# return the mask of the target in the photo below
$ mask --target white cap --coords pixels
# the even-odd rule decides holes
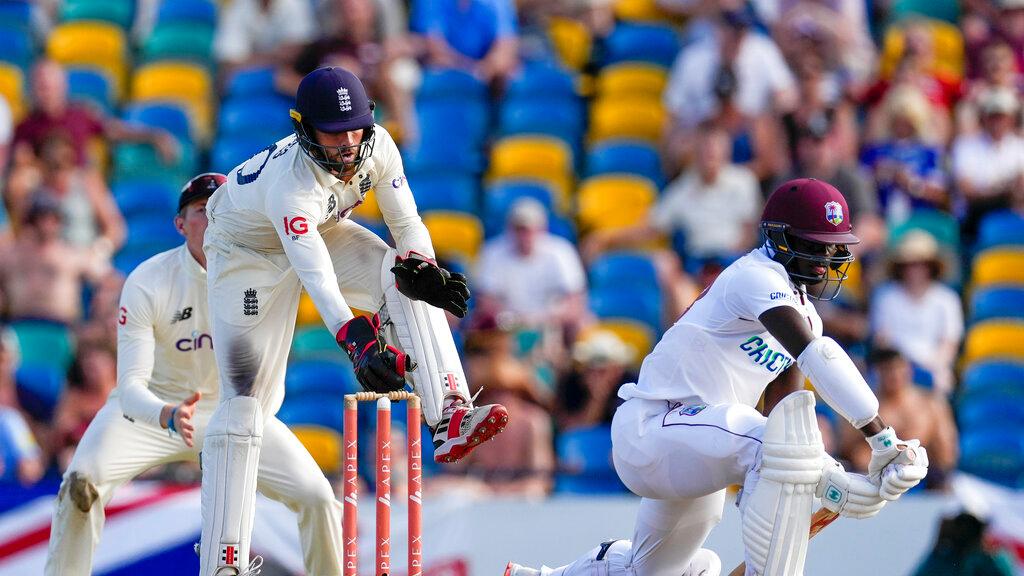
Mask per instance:
[[[547,226],[547,212],[542,203],[535,199],[530,197],[524,197],[515,201],[508,213],[507,220],[508,224],[513,225],[524,225],[532,228],[545,229]]]

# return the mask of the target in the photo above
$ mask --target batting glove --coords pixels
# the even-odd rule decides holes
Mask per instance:
[[[820,498],[824,507],[843,516],[860,519],[872,517],[878,513],[885,505],[886,501],[879,496],[878,486],[872,483],[865,475],[846,472],[842,465],[825,453],[821,479],[816,488],[815,496]]]

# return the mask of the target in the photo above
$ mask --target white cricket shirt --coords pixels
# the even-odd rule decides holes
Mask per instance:
[[[758,319],[763,312],[779,306],[793,307],[805,318],[816,337],[822,334],[821,320],[806,294],[791,281],[783,266],[770,258],[763,247],[752,251],[727,267],[665,334],[643,362],[637,384],[625,384],[619,391],[619,397],[705,402],[711,404],[739,403],[754,407],[767,385],[796,361],[770,333]]]

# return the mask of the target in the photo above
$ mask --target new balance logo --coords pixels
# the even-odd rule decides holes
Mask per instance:
[[[256,289],[249,289],[245,291],[243,299],[243,315],[250,316],[258,315],[258,301]]]
[[[172,317],[171,324],[177,323],[178,321],[190,319],[192,314],[193,308],[191,307],[186,307],[181,310],[174,313]]]

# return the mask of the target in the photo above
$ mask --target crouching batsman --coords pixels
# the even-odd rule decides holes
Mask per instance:
[[[680,576],[717,576],[722,571],[718,556],[700,546],[721,518],[728,485],[742,484],[739,499],[747,576],[802,576],[813,500],[821,499],[823,506],[846,517],[867,518],[917,484],[927,474],[927,453],[917,440],[902,440],[878,417],[878,401],[845,351],[833,339],[822,336],[822,323],[809,298],[828,300],[837,295],[853,257],[846,246],[856,243],[845,198],[831,185],[811,178],[785,182],[768,199],[760,222],[766,243],[728,266],[669,330],[643,362],[638,382],[624,385],[617,394],[625,401],[615,413],[612,429],[614,467],[627,488],[642,497],[632,539],[606,542],[568,566],[536,570],[509,563],[506,576]],[[865,436],[873,451],[867,476],[850,473],[824,452],[814,412],[814,394],[801,388],[806,375],[822,398]],[[772,406],[766,418],[753,407],[771,382],[791,392]]]

